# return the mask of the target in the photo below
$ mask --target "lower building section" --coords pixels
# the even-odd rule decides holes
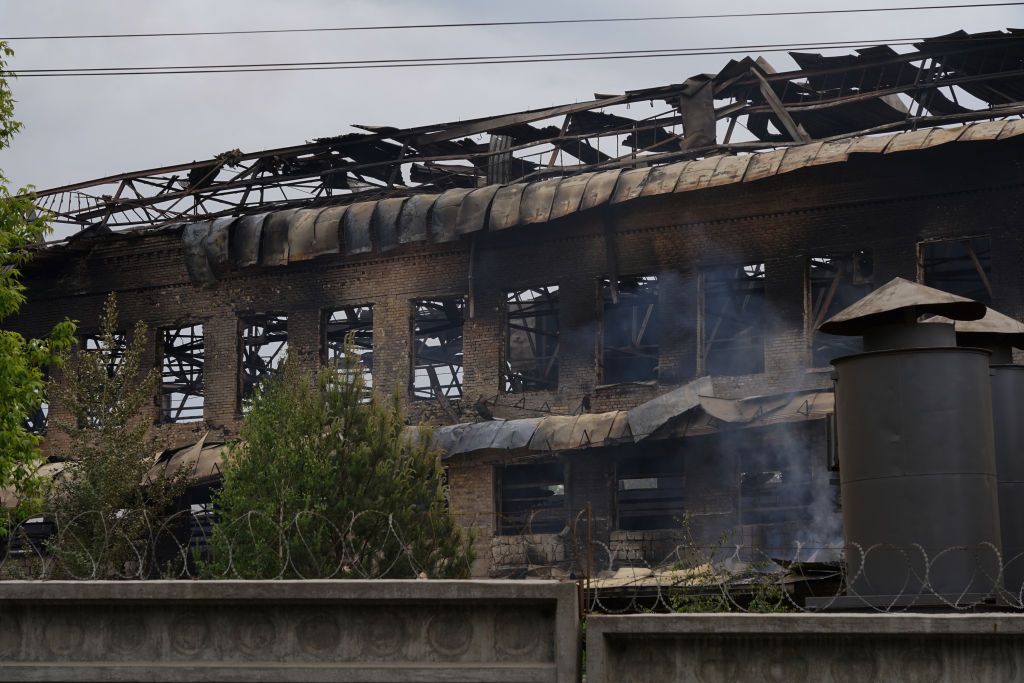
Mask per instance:
[[[657,568],[725,561],[731,557],[746,564],[762,561],[838,561],[843,542],[831,423],[832,395],[820,391],[734,401],[699,396],[685,409],[662,421],[650,436],[631,435],[629,414],[586,415],[464,425],[456,437],[442,429],[437,436],[445,447],[452,510],[461,525],[475,536],[478,554],[475,575],[495,577],[596,577],[628,566]],[[579,445],[580,422],[599,431]]]

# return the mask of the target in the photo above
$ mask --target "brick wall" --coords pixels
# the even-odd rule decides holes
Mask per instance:
[[[871,249],[877,286],[896,276],[917,278],[917,243],[923,239],[992,235],[994,307],[1014,317],[1024,316],[1024,234],[1022,230],[1023,143],[1016,138],[1005,142],[960,144],[890,157],[853,157],[845,164],[804,170],[761,181],[672,196],[647,198],[610,208],[605,216],[583,212],[549,224],[477,235],[473,300],[475,316],[465,322],[464,400],[451,406],[460,420],[478,419],[472,403],[489,398],[498,417],[534,417],[546,410],[563,413],[576,411],[587,396],[593,412],[632,407],[699,375],[700,273],[707,266],[766,262],[767,323],[764,374],[713,378],[717,395],[733,397],[830,384],[827,372],[808,371],[806,305],[806,258],[817,253]],[[374,304],[374,386],[398,394],[411,422],[445,423],[449,418],[434,401],[410,401],[410,299],[469,294],[469,242],[404,246],[384,254],[330,257],[285,266],[221,273],[217,283],[205,289],[192,286],[185,272],[177,233],[82,239],[75,248],[46,253],[25,271],[29,301],[20,316],[3,321],[5,326],[39,336],[65,316],[79,320],[83,331],[94,331],[105,294],[117,291],[124,329],[140,318],[149,325],[151,354],[156,365],[155,330],[200,321],[205,327],[205,420],[201,424],[158,426],[170,444],[186,444],[204,429],[230,436],[239,426],[239,317],[248,313],[279,312],[289,316],[289,353],[312,369],[319,361],[323,312],[344,304]],[[606,219],[614,230],[612,242],[619,273],[659,275],[659,382],[601,387],[596,364],[599,300],[598,279],[610,273],[604,227]],[[514,395],[500,394],[500,366],[504,340],[503,303],[505,290],[552,284],[560,286],[560,361],[558,390]],[[488,467],[452,472],[453,504],[494,511]],[[72,448],[55,436],[47,440],[45,451],[58,454]]]

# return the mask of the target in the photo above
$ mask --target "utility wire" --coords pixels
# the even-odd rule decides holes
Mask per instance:
[[[1024,5],[1024,1],[1000,2],[911,6],[812,10],[658,16],[507,21],[388,25],[376,25],[279,29],[134,33],[29,35],[0,37],[0,41],[145,38],[168,37],[246,35],[263,34],[331,32],[372,31],[457,28],[612,23],[695,20],[841,14],[960,9]]]
[[[721,54],[735,51],[849,48],[880,44],[895,45],[912,44],[920,39],[914,38],[896,38],[892,39],[818,42],[814,43],[788,43],[635,50],[570,52],[457,57],[405,58],[293,62],[252,63],[248,64],[203,64],[172,66],[108,67],[90,67],[17,69],[16,73],[20,76],[58,72],[65,74],[88,72],[177,72],[181,70],[203,70],[218,69],[241,70],[259,70],[280,67],[307,67],[361,65],[386,65],[413,66],[418,64],[437,65],[450,62],[501,63],[506,60],[526,60],[535,61],[582,57],[612,58],[620,56],[672,56]],[[180,71],[187,74],[195,71]]]
[[[735,54],[735,50],[717,52],[670,52],[655,54],[638,54],[552,58],[492,59],[483,59],[478,61],[393,63],[316,66],[243,68],[232,68],[229,64],[222,68],[138,71],[74,72],[30,73],[10,72],[9,75],[23,78],[46,77],[94,77],[230,73],[251,73],[299,71],[348,70],[458,66],[541,63],[678,57],[726,54]],[[785,52],[792,48],[763,49],[761,52]],[[870,47],[873,43],[859,46]]]
[[[9,71],[6,75],[25,78],[38,77],[78,77],[234,73],[255,73],[285,71],[305,71],[429,67],[540,63],[699,56],[743,53],[748,51],[763,52],[785,52],[801,50],[873,47],[881,44],[892,46],[917,44],[921,38],[904,38],[867,41],[839,41],[827,43],[802,43],[646,50],[551,53],[485,56],[303,62],[290,62],[255,64],[226,64],[174,66],[29,69]],[[986,39],[1023,41],[1024,37],[1015,34]],[[961,40],[949,39],[944,43],[959,42],[969,46],[973,39],[965,38]]]

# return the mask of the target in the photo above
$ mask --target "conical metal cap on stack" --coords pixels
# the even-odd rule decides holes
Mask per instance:
[[[914,347],[941,346],[956,346],[952,321],[973,321],[983,317],[986,310],[984,304],[900,278],[895,278],[888,283],[864,297],[823,323],[818,329],[824,333],[846,336],[864,336],[866,351]],[[921,316],[943,317],[934,323],[920,323]]]

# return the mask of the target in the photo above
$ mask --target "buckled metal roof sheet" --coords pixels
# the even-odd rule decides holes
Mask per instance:
[[[260,247],[262,239],[262,232],[263,224],[270,213],[261,213],[241,217],[234,225],[229,241],[232,265],[236,268],[243,268],[258,264],[260,259]]]
[[[717,433],[719,423],[729,424],[734,428],[753,428],[774,424],[822,419],[834,411],[834,395],[830,391],[810,390],[740,399],[717,398],[708,394],[713,390],[709,377],[702,377],[630,410],[578,415],[554,415],[538,418],[495,420],[446,426],[434,430],[433,442],[445,458],[490,452],[517,451],[519,455],[539,455],[640,442],[648,438],[683,438]]]
[[[399,235],[399,217],[407,199],[403,197],[380,200],[373,218],[373,226],[377,233],[381,251],[385,252],[400,246]]]
[[[1024,134],[1024,120],[976,122],[953,128],[933,128],[891,134],[790,146],[772,151],[739,156],[717,156],[647,168],[609,170],[510,185],[452,189],[440,194],[390,198],[316,210],[290,209],[236,219],[220,219],[211,226],[209,220],[186,226],[182,236],[186,265],[194,282],[211,283],[218,268],[229,264],[237,268],[255,265],[274,266],[336,253],[339,247],[332,223],[343,231],[345,254],[352,255],[389,250],[399,245],[429,241],[441,243],[458,240],[462,235],[483,231],[499,231],[525,225],[538,224],[609,204],[618,205],[641,198],[696,191],[707,188],[754,181],[810,167],[845,162],[853,154],[892,154],[914,151],[954,142],[1004,140]]]

